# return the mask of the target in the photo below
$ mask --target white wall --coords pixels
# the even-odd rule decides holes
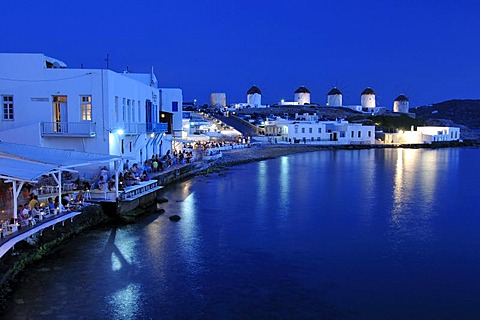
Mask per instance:
[[[342,95],[334,94],[336,95],[328,95],[327,98],[327,106],[334,107],[341,107],[342,105]]]
[[[45,57],[41,54],[0,54],[0,95],[14,95],[14,121],[0,120],[0,140],[49,147],[116,155],[121,154],[121,141],[124,141],[124,155],[135,157],[137,161],[144,160],[146,154],[154,151],[153,143],[155,139],[146,134],[126,134],[133,128],[146,121],[146,100],[152,101],[152,121],[158,122],[160,107],[159,90],[131,77],[108,70],[92,69],[45,69]],[[92,96],[92,120],[96,125],[96,137],[40,137],[40,122],[53,122],[53,99],[55,95],[67,96],[67,122],[82,122],[81,118],[80,95],[88,95]],[[121,136],[117,134],[117,129],[123,129],[126,133]],[[179,119],[181,129],[181,112]],[[179,104],[181,110],[182,99]]]
[[[261,106],[261,95],[257,93],[253,93],[255,94],[248,94],[247,97],[247,104],[253,107],[257,108],[257,107]]]
[[[295,93],[294,96],[294,102],[297,102],[299,105],[310,104],[310,93],[305,92],[301,92],[299,93]]]
[[[364,94],[362,95],[361,96],[361,104],[362,108],[375,108],[376,106],[375,99],[375,95],[371,94]]]

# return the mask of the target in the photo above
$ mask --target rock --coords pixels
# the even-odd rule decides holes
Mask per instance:
[[[168,202],[168,199],[167,199],[163,197],[157,197],[156,199],[157,203],[163,203]]]
[[[172,221],[176,222],[180,220],[181,218],[181,217],[177,215],[173,215],[169,217],[170,221]]]

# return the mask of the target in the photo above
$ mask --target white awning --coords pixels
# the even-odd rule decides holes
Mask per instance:
[[[38,177],[42,175],[47,174],[51,171],[56,168],[56,166],[49,164],[38,163],[26,161],[18,159],[6,158],[0,158],[0,178],[8,180],[15,180],[20,181],[31,182],[35,181]]]
[[[5,142],[0,142],[0,156],[11,158],[36,162],[53,165],[58,168],[69,168],[99,163],[104,163],[116,160],[121,160],[122,156],[115,156],[92,153],[79,152],[75,151],[59,149],[39,147]]]

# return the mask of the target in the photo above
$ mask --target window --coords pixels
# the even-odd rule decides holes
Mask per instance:
[[[136,109],[135,102],[136,101],[132,100],[132,122],[135,123],[135,119],[136,111],[135,113]]]
[[[85,95],[87,96],[80,96],[81,106],[81,120],[88,121],[92,121],[92,97],[89,95]]]
[[[309,133],[312,134],[313,132],[313,128],[309,128]]]
[[[8,95],[9,96],[6,95],[2,97],[3,105],[3,120],[14,120],[13,98],[13,96],[9,95]]]
[[[178,102],[176,101],[172,101],[172,112],[178,112]]]
[[[346,134],[346,132],[345,131],[341,131],[340,134],[340,138],[345,138]]]
[[[299,133],[298,132],[298,127],[295,127],[295,134]]]
[[[126,98],[123,98],[123,111],[122,109],[123,117],[123,122],[126,122]]]
[[[305,128],[302,128],[302,133],[305,133]]]
[[[131,100],[129,99],[127,99],[127,115],[128,123],[132,122],[131,121]]]
[[[368,131],[368,137],[371,137],[372,136],[372,132],[370,131]]]
[[[361,138],[361,131],[358,131],[358,138]]]
[[[138,101],[138,118],[140,122],[141,116],[141,103],[142,102]]]
[[[322,134],[321,133],[321,128],[318,128],[318,133]]]
[[[119,120],[119,116],[118,111],[119,113],[118,104],[118,96],[115,96],[115,121],[118,122]]]
[[[352,131],[351,134],[351,138],[355,137],[354,136],[354,131]]]

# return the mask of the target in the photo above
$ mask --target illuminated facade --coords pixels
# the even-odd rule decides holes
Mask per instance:
[[[384,143],[389,144],[430,144],[435,142],[439,142],[456,141],[460,140],[460,128],[456,127],[444,127],[426,126],[424,127],[419,127],[415,130],[405,131],[400,130],[399,132],[395,133],[384,133],[380,134]]]
[[[373,144],[375,144],[375,126],[364,126],[360,124],[354,124],[344,120],[332,121],[318,121],[318,115],[296,115],[296,121],[290,121],[279,118],[274,121],[267,121],[265,125],[265,131],[267,135],[276,136],[280,137],[281,142],[294,143],[303,143],[327,145]]]
[[[62,61],[39,54],[10,54],[2,53],[0,57],[0,93],[3,103],[8,105],[3,111],[0,127],[0,137],[2,141],[78,151],[114,155],[123,155],[141,162],[155,153],[161,153],[172,147],[165,143],[160,141],[165,138],[166,126],[159,121],[161,107],[168,108],[165,104],[161,105],[162,96],[157,84],[157,80],[153,72],[142,74],[124,72],[119,73],[106,69],[71,69]],[[175,94],[170,96],[170,108],[175,102],[178,107],[177,114],[181,114],[182,98],[181,89],[176,89]]]

